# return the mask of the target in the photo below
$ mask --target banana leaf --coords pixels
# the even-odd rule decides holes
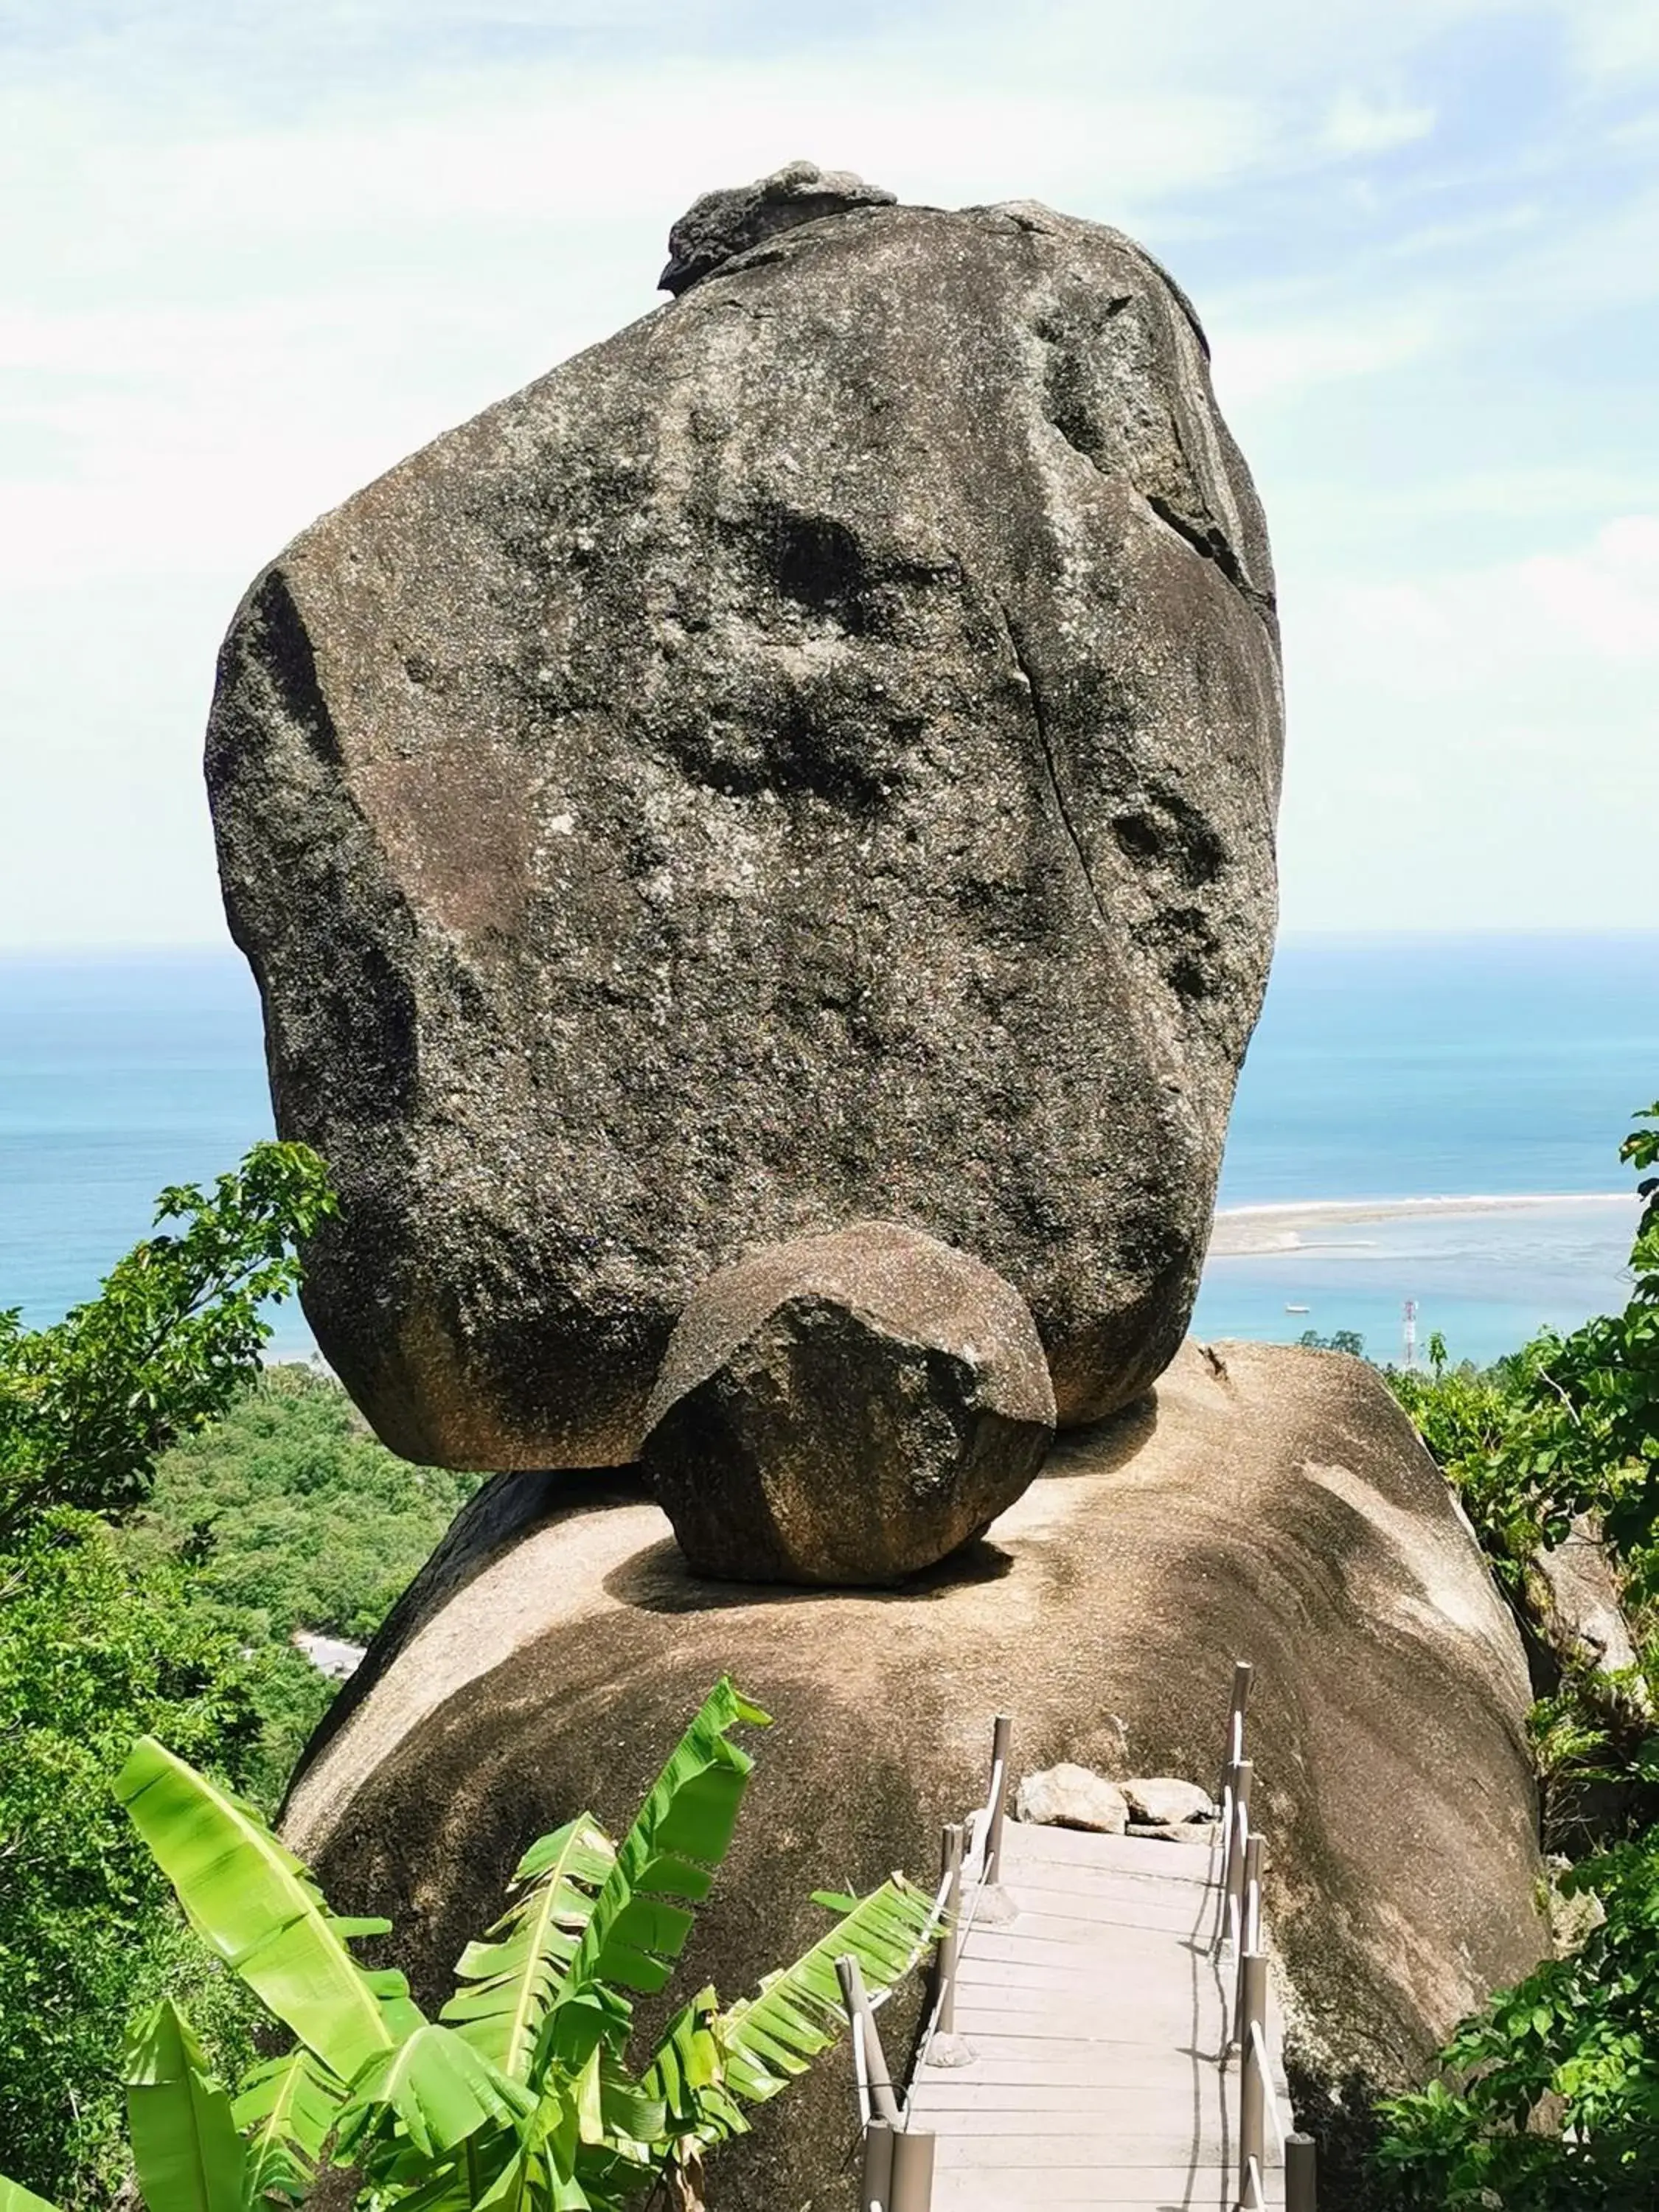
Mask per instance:
[[[137,1741],[115,1784],[116,1794],[171,1883],[191,1923],[210,1948],[341,2081],[349,2082],[369,2060],[391,2053],[424,2022],[400,1974],[368,1972],[350,1955],[346,1942],[358,1934],[384,1931],[385,1922],[343,1921],[331,1914],[308,1872],[254,1813],[149,1736]]]
[[[0,2175],[0,2212],[57,2212],[58,2209],[20,2185]]]
[[[850,1954],[859,1963],[866,1990],[873,1996],[896,1985],[912,1968],[939,1933],[932,1898],[896,1873],[790,1966],[764,1978],[756,1996],[739,2001],[716,2020],[714,2031],[724,2054],[726,2081],[737,2095],[752,2104],[774,2095],[837,2039],[846,2021],[836,1960]]]
[[[894,1986],[915,1965],[938,1932],[933,1899],[896,1874],[851,1911],[790,1966],[765,1978],[756,1995],[717,2013],[712,1990],[706,1991],[672,2022],[639,2086],[645,2095],[662,2100],[672,2131],[694,2134],[712,2143],[747,2127],[739,2105],[765,2102],[806,2069],[813,2058],[836,2041],[846,2022],[836,1961],[845,1954],[856,1958],[871,1995]]]
[[[342,2159],[358,2155],[389,2119],[419,2160],[441,2159],[489,2130],[511,2134],[534,2116],[538,2100],[520,2085],[513,2083],[454,2031],[435,2023],[422,2023],[396,2048],[371,2058],[353,2083],[350,2103],[340,2118],[336,2146]]]
[[[749,2122],[725,2082],[725,2055],[714,2030],[719,2011],[717,1992],[709,1985],[671,2020],[638,2086],[642,2095],[659,2102],[665,2123],[654,2145],[660,2149],[672,2140],[695,2135],[713,2143],[748,2131]]]
[[[246,2172],[246,2153],[233,2118],[228,2094],[210,2072],[204,2053],[187,2021],[170,2000],[163,2002],[138,2025],[129,2044],[125,2077],[130,2140],[138,2189],[151,2212],[243,2212]]]
[[[726,1854],[752,1767],[750,1757],[726,1738],[736,1724],[769,1726],[769,1717],[723,1677],[690,1723],[619,1848],[568,1972],[567,1987],[573,1995],[589,1979],[648,1995],[665,1986],[693,1923],[690,1909],[707,1897],[715,1869]]]
[[[630,2176],[631,2189],[590,2197],[575,2171],[581,2148],[577,2105],[568,2081],[560,2080],[541,2096],[535,2111],[521,2129],[513,2154],[471,2203],[474,2212],[608,2212],[652,2178],[648,2168]],[[397,2212],[452,2212],[452,2207],[400,2197]]]
[[[524,1893],[483,1940],[468,1945],[458,1965],[457,1974],[475,1986],[460,1990],[443,2008],[441,2018],[502,2072],[516,2081],[528,2079],[541,2021],[564,1988],[571,1964],[616,1858],[615,1848],[586,1813],[530,1846],[515,1871],[512,1887]]]
[[[282,2198],[296,2206],[309,2194],[325,2142],[335,2125],[348,2091],[310,2051],[301,2045],[285,2057],[255,2066],[246,2077],[232,2107],[233,2118],[246,2142],[246,2203],[251,2212],[268,2198]]]

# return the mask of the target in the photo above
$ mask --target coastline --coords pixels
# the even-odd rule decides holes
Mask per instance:
[[[1209,1258],[1309,1255],[1320,1248],[1307,1240],[1324,1229],[1367,1224],[1462,1217],[1478,1218],[1529,1212],[1547,1213],[1573,1208],[1629,1209],[1633,1219],[1638,1202],[1634,1191],[1450,1195],[1356,1200],[1340,1200],[1284,1201],[1224,1206],[1216,1211],[1208,1252]]]

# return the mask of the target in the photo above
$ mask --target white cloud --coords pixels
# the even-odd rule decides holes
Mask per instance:
[[[1630,926],[1645,917],[1651,824],[1659,809],[1659,761],[1652,707],[1659,651],[1659,513],[1615,519],[1584,542],[1510,561],[1379,585],[1310,581],[1285,593],[1291,737],[1283,831],[1289,925],[1365,927]]]
[[[1535,703],[1544,685],[1564,681],[1570,698],[1659,658],[1659,514],[1638,514],[1609,521],[1588,544],[1471,572],[1332,589],[1325,607],[1346,647],[1373,669],[1386,661],[1391,688],[1408,696],[1448,698],[1522,690]],[[1644,713],[1643,742],[1651,743],[1651,723]]]
[[[1352,93],[1343,93],[1331,107],[1321,137],[1323,146],[1338,155],[1364,155],[1390,150],[1427,137],[1434,128],[1436,110],[1427,106],[1369,100]]]
[[[1561,0],[1564,18],[1573,52],[1581,68],[1591,77],[1624,81],[1659,69],[1659,13],[1650,0]]]
[[[1297,394],[1311,386],[1378,374],[1418,358],[1435,343],[1440,330],[1427,308],[1410,308],[1381,313],[1358,312],[1351,317],[1291,322],[1255,329],[1221,323],[1212,333],[1214,380],[1224,408]]]

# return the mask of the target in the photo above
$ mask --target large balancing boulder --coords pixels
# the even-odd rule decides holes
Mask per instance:
[[[687,1295],[743,1249],[883,1216],[972,1252],[1018,1289],[1036,1317],[1062,1425],[1096,1419],[1141,1393],[1174,1353],[1195,1290],[1235,1076],[1259,1007],[1271,943],[1281,715],[1272,573],[1258,501],[1212,398],[1203,337],[1184,296],[1122,234],[1026,204],[946,213],[795,167],[763,187],[720,197],[677,228],[674,301],[408,459],[307,530],[254,581],[222,648],[207,763],[228,915],[261,985],[278,1128],[323,1152],[344,1203],[308,1252],[304,1304],[322,1349],[388,1443],[412,1458],[504,1469],[623,1463],[636,1455],[653,1382]]]
[[[1066,1763],[1115,1777],[1215,1778],[1235,1658],[1255,1661],[1253,1813],[1267,1841],[1266,1916],[1291,2022],[1298,2085],[1403,2087],[1459,2018],[1535,1963],[1547,1940],[1535,1905],[1540,1872],[1526,1723],[1531,1694],[1519,1636],[1443,1480],[1378,1375],[1358,1359],[1294,1348],[1232,1345],[1183,1351],[1146,1410],[1059,1440],[1041,1474],[980,1545],[897,1590],[787,1590],[703,1580],[690,1571],[659,1510],[626,1474],[503,1478],[478,1494],[344,1687],[293,1790],[283,1832],[319,1865],[337,1910],[389,1912],[420,1999],[441,2003],[464,1943],[501,1911],[504,1883],[529,1839],[586,1808],[610,1826],[626,1821],[700,1694],[725,1670],[775,1717],[730,1860],[698,1922],[677,1985],[682,1999],[711,1979],[732,1997],[823,1933],[812,1890],[869,1887],[896,1867],[932,1886],[942,1825],[983,1800],[992,1715],[1013,1715],[1013,1773],[1025,1777]],[[844,2049],[762,2113],[756,2137],[722,2154],[708,2195],[727,2212],[855,2206],[852,2075]],[[915,1992],[881,2014],[889,2051],[903,2052]]]
[[[750,1253],[694,1291],[676,1328],[647,1414],[644,1466],[689,1563],[700,1574],[743,1580],[845,1584],[893,1583],[931,1565],[983,1530],[1035,1477],[1054,1432],[1054,1394],[1034,1322],[1020,1295],[983,1264],[901,1224],[872,1221]]]

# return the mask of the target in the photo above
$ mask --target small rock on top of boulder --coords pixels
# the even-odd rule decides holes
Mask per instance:
[[[658,287],[678,296],[701,279],[784,230],[856,208],[895,205],[895,195],[848,172],[824,172],[809,161],[798,161],[749,185],[714,191],[700,198],[672,227],[668,238],[670,258]]]
[[[981,1531],[1019,1496],[1037,1471],[1054,1431],[1054,1395],[1036,1326],[1021,1296],[983,1264],[904,1225],[878,1221],[760,1250],[717,1273],[693,1294],[677,1328],[649,1407],[643,1458],[655,1492],[694,1571],[726,1578],[852,1584],[892,1583],[933,1565]]]
[[[1263,992],[1273,927],[1281,704],[1272,575],[1261,507],[1215,404],[1193,310],[1158,264],[1121,233],[1024,203],[955,211],[892,204],[854,181],[797,170],[699,204],[675,229],[678,298],[440,439],[316,522],[254,580],[223,646],[207,766],[227,910],[261,986],[277,1127],[328,1160],[343,1206],[307,1246],[303,1303],[322,1351],[388,1444],[407,1457],[487,1470],[610,1466],[635,1458],[653,1382],[685,1299],[744,1249],[886,1217],[972,1252],[1018,1288],[1036,1317],[1063,1426],[1097,1420],[1143,1393],[1179,1345],[1198,1283],[1233,1083]]]

